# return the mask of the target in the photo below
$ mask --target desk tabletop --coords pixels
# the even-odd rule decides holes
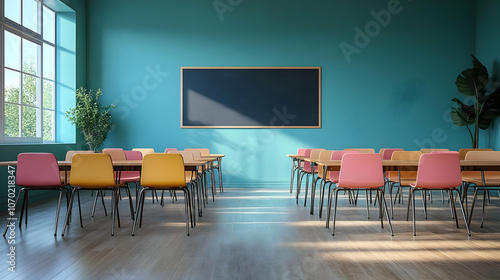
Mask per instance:
[[[202,158],[209,157],[213,157],[220,158],[225,157],[225,154],[211,154],[207,155],[202,155]]]
[[[138,167],[142,166],[142,160],[129,160],[125,161],[115,161],[113,162],[113,166],[120,167],[130,167],[134,166]],[[199,160],[195,161],[188,161],[184,162],[185,167],[186,166],[199,166],[207,164],[210,161],[206,160]],[[17,161],[0,161],[0,166],[15,166],[17,165]],[[58,161],[58,165],[61,167],[66,167],[71,166],[71,161]]]
[[[301,160],[305,160],[309,159],[309,156],[299,155],[286,155],[289,157],[295,159]]]

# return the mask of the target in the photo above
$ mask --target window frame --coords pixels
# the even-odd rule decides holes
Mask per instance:
[[[43,69],[44,53],[44,44],[51,46],[55,51],[57,47],[57,37],[56,35],[53,42],[44,39],[44,26],[43,21],[44,7],[54,13],[54,19],[58,13],[52,8],[44,3],[46,1],[40,1],[38,8],[38,24],[40,33],[23,26],[23,25],[13,21],[5,16],[5,0],[0,0],[0,36],[2,44],[0,44],[0,61],[1,65],[0,74],[2,78],[0,80],[0,86],[2,90],[0,94],[0,104],[1,108],[0,125],[1,129],[0,136],[0,144],[22,144],[26,143],[41,144],[47,144],[56,143],[56,136],[57,120],[56,116],[57,100],[57,56],[54,52],[54,76],[52,80],[44,77]],[[34,108],[37,110],[36,117],[37,137],[6,137],[5,132],[5,69],[19,72],[21,76],[20,89],[20,117],[19,121],[21,136],[22,134],[22,108]],[[39,81],[36,92],[37,99],[36,106],[27,105],[22,103],[22,84],[23,74],[28,74],[22,70],[22,62],[23,50],[22,39],[32,42],[38,46],[37,63],[37,75],[35,75]],[[19,70],[7,68],[5,64],[5,30],[21,38],[20,54],[21,58],[21,65]],[[53,83],[53,89],[52,96],[53,104],[52,108],[44,108],[44,81],[46,80]],[[44,140],[44,112],[52,111],[52,131],[51,140]],[[54,22],[53,28],[54,35],[56,32],[56,22]],[[22,0],[21,1],[21,18],[23,17],[22,12]]]

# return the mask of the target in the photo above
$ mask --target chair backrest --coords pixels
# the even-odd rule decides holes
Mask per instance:
[[[198,151],[199,149],[203,157],[204,156],[209,156],[210,154],[210,152],[208,148],[198,148]]]
[[[500,151],[470,151],[466,153],[465,160],[475,160],[494,161],[500,161]]]
[[[324,149],[306,149],[305,152],[305,156],[309,156],[308,157],[313,160],[317,160],[319,159],[319,155],[322,150],[326,150]],[[303,164],[303,169],[309,172],[311,171],[311,163],[307,161],[304,161]]]
[[[342,160],[342,157],[346,154],[358,154],[361,152],[354,150],[345,150],[343,151],[334,151],[332,154],[330,159],[333,160]]]
[[[119,151],[123,151],[123,148],[105,148],[101,151],[103,152],[108,151],[118,150]]]
[[[305,155],[305,150],[307,149],[303,148],[299,148],[297,151],[297,155]]]
[[[123,150],[115,150],[103,149],[102,153],[108,154],[110,155],[113,162],[116,161],[124,161],[126,160],[126,156]]]
[[[126,160],[142,160],[143,158],[142,153],[139,151],[124,151],[126,158]]]
[[[392,156],[392,153],[396,151],[404,151],[404,149],[400,148],[383,148],[385,149],[381,149],[380,153],[382,157],[383,160],[390,160]]]
[[[371,148],[346,148],[343,150],[348,151],[357,151],[361,153],[375,153],[375,149]]]
[[[434,151],[449,151],[449,149],[432,148],[422,148],[420,151],[423,153],[430,153]]]
[[[346,154],[358,154],[361,152],[354,150],[344,150],[342,151],[333,151],[333,152],[330,159],[333,160],[342,160],[342,157]],[[338,181],[339,175],[339,171],[329,171],[328,173],[328,177],[331,181],[336,182]]]
[[[194,161],[194,157],[192,153],[189,151],[169,151],[168,154],[180,154],[185,162]]]
[[[459,152],[460,158],[461,160],[465,160],[466,158],[467,153],[469,152],[486,151],[493,151],[493,149],[460,149]]]
[[[193,156],[194,160],[201,159],[201,154],[202,156],[200,149],[194,148],[187,148],[185,149],[184,150],[184,151],[191,152]]]
[[[384,185],[384,180],[382,158],[380,154],[376,153],[350,153],[343,155],[340,169],[339,180],[336,186],[343,188],[377,188]]]
[[[126,160],[142,160],[143,158],[142,153],[139,151],[124,151],[126,158]],[[123,179],[123,178],[132,180],[140,177],[140,171],[121,171],[121,173],[120,178]]]
[[[52,187],[61,185],[59,167],[55,155],[51,153],[20,153],[17,158],[16,184],[23,187]]]
[[[326,149],[312,149],[310,155],[310,159],[314,160],[318,160],[321,152],[325,150]]]
[[[422,154],[422,152],[420,151],[394,151],[391,156],[391,160],[400,160],[415,161],[419,160]]]
[[[446,153],[425,153],[420,158],[418,167],[417,176],[416,187],[431,189],[442,189],[458,187],[462,184],[462,180],[460,162],[460,157],[458,152],[450,152]]]
[[[159,153],[157,154],[149,154],[144,157],[141,174],[141,185],[145,187],[181,187],[186,185],[185,172],[183,158],[179,153]]]
[[[79,153],[94,153],[94,151],[88,150],[69,150],[71,151],[67,151],[65,159],[65,161],[71,161],[74,154]]]
[[[134,148],[131,150],[136,151],[140,151],[142,153],[143,157],[148,154],[152,154],[155,153],[154,149],[152,148]]]
[[[177,148],[166,148],[164,151],[164,153],[168,153],[170,151],[177,151]]]
[[[105,153],[81,154],[77,153],[72,157],[71,171],[70,184],[75,187],[96,188],[103,188],[115,186],[113,167],[111,157],[109,154]]]
[[[321,152],[320,150],[319,159],[320,161],[325,160],[330,160],[331,158],[331,156],[334,151],[332,150],[322,150]]]

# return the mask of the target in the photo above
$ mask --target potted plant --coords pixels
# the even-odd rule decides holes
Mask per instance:
[[[452,101],[456,102],[458,106],[452,108],[450,115],[455,125],[460,126],[466,126],[470,135],[472,143],[472,148],[478,149],[479,129],[486,130],[491,125],[492,121],[500,115],[500,87],[488,94],[488,85],[489,79],[488,72],[485,66],[472,55],[473,68],[466,69],[458,76],[455,83],[459,92],[466,96],[471,96],[474,100],[474,104],[470,105],[465,104],[457,98],[453,98]],[[471,130],[470,125],[474,125],[474,134]]]
[[[100,152],[102,144],[106,139],[109,132],[113,126],[110,109],[115,107],[113,104],[105,106],[100,105],[99,99],[102,94],[101,88],[96,92],[80,87],[76,92],[76,107],[68,109],[65,115],[69,122],[75,125],[80,129],[84,136],[84,139],[90,150],[97,152]]]

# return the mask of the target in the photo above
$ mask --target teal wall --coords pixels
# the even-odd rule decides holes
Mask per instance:
[[[73,79],[73,84],[81,85],[85,86],[86,82],[86,3],[82,0],[73,0],[69,1],[63,1],[68,6],[76,12],[76,45],[72,46],[76,48],[76,72],[72,73],[73,77],[68,77],[68,73],[57,73],[65,76],[66,81]],[[76,144],[53,144],[35,145],[31,144],[21,145],[0,145],[0,161],[16,160],[19,153],[24,152],[49,152],[54,153],[59,160],[63,160],[67,150],[85,149],[84,143],[81,136],[77,134],[76,139]],[[7,206],[7,177],[8,175],[6,166],[0,166],[0,183],[2,191],[0,191],[0,212],[6,210]],[[30,195],[30,201],[33,202],[47,198],[51,193],[45,194],[42,192],[36,192]],[[75,65],[74,57],[70,64]],[[75,142],[74,135],[76,134],[72,132],[73,142]],[[61,18],[70,18],[67,14]],[[58,196],[54,192],[51,197]],[[68,140],[67,136],[66,138],[59,140]],[[58,110],[63,110],[62,108],[58,107]],[[57,20],[61,20],[60,16]],[[66,24],[66,27],[71,25]]]
[[[476,37],[475,39],[476,49],[475,53],[477,57],[488,69],[488,71],[492,80],[491,85],[495,88],[500,87],[500,52],[499,48],[500,44],[500,38],[498,35],[500,28],[500,23],[498,20],[498,13],[500,10],[500,1],[494,0],[476,0]],[[491,147],[496,150],[500,150],[500,119],[497,119],[494,123],[492,128],[489,132]]]
[[[309,1],[221,0],[218,13],[212,1],[201,0],[183,1],[133,1],[89,0],[87,24],[87,80],[89,88],[102,88],[104,102],[117,104],[113,114],[116,126],[105,143],[107,147],[119,146],[128,149],[135,147],[153,147],[159,152],[166,148],[207,147],[214,152],[228,154],[224,162],[226,179],[231,183],[252,184],[289,181],[290,160],[284,155],[294,153],[300,147],[320,147],[330,149],[342,149],[348,147],[399,147],[410,150],[426,147],[443,147],[457,150],[471,145],[466,128],[455,128],[448,115],[452,98],[459,95],[454,84],[457,75],[471,64],[470,54],[474,53],[475,33],[475,4],[474,0],[418,1],[401,0]],[[183,66],[322,66],[322,129],[180,129],[180,70]],[[351,44],[350,62],[340,48]],[[355,29],[367,30],[372,35],[363,39]],[[378,16],[382,23],[375,23]]]

